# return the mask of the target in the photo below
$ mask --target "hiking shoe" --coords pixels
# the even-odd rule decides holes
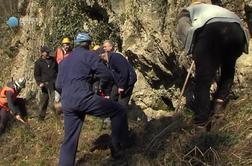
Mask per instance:
[[[111,156],[113,159],[119,159],[124,157],[125,155],[125,154],[120,145],[118,144],[116,145],[112,145],[110,146]]]
[[[90,152],[92,152],[96,150],[96,149],[99,150],[105,150],[109,148],[110,148],[111,144],[112,144],[112,140],[110,135],[106,134],[104,134],[100,136],[92,143],[92,146],[90,150]]]
[[[205,132],[209,132],[211,130],[212,126],[212,119],[210,118],[209,117],[206,121],[205,119],[203,120],[199,118],[195,117],[193,120],[194,130],[195,130],[195,134],[197,134]]]
[[[205,126],[207,123],[209,119],[209,118],[199,116],[195,116],[193,120],[193,124],[200,126]]]
[[[225,108],[225,102],[223,101],[224,102],[220,102],[216,101],[214,104],[214,112],[220,112],[224,110]]]
[[[215,101],[214,105],[213,110],[214,117],[220,117],[224,116],[225,104],[225,102],[224,101],[218,102],[220,101]]]
[[[128,141],[120,144],[120,145],[122,149],[126,149],[131,148],[134,144],[135,146],[135,144],[137,137],[136,133],[132,130],[129,130],[128,133]]]

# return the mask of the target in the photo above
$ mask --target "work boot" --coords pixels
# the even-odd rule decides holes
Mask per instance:
[[[212,126],[212,119],[210,118],[204,118],[198,117],[196,116],[193,120],[193,125],[195,134],[201,134],[199,133],[209,132],[211,130]]]
[[[90,152],[92,152],[96,150],[96,149],[100,150],[104,150],[110,148],[111,144],[112,144],[112,140],[110,135],[106,134],[104,134],[100,136],[92,143],[92,149],[91,147]]]
[[[135,144],[137,137],[136,133],[132,130],[129,130],[128,133],[129,134],[128,137],[128,141],[120,144],[122,149],[126,149],[130,148]]]
[[[193,124],[199,126],[206,126],[209,120],[209,117],[196,115],[193,120]]]
[[[222,100],[219,100],[217,99],[214,104],[213,111],[214,116],[216,117],[220,117],[224,116],[225,104],[226,103]]]
[[[110,146],[111,156],[113,159],[118,159],[123,158],[125,154],[120,145],[119,144],[113,145],[113,144]]]

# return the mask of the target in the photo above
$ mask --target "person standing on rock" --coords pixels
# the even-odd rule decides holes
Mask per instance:
[[[57,75],[58,67],[56,62],[54,58],[50,56],[49,55],[49,49],[46,45],[41,48],[41,55],[39,59],[35,62],[34,72],[34,76],[37,83],[37,84],[41,90],[40,101],[40,106],[38,116],[39,120],[44,120],[46,113],[49,102],[50,104],[50,105],[54,112],[54,108],[52,105],[54,101],[55,82]]]
[[[187,54],[192,54],[195,64],[196,69],[195,78],[195,104],[193,110],[195,112],[194,123],[200,125],[205,125],[213,113],[216,113],[224,110],[228,95],[232,85],[234,77],[236,60],[243,52],[248,53],[248,37],[242,26],[240,18],[234,13],[224,8],[211,4],[211,1],[207,0],[192,0],[192,4],[187,8],[182,10],[179,16],[177,28],[178,36],[184,47]],[[210,87],[212,82],[215,77],[216,73],[220,67],[220,79],[218,82],[218,87],[214,99],[214,105],[211,109],[210,102]]]
[[[62,146],[61,145],[59,164],[61,166],[69,166],[75,165],[75,160],[78,143],[81,130],[86,114],[92,115],[98,117],[110,117],[112,122],[112,142],[110,146],[111,150],[111,154],[113,158],[117,158],[122,157],[124,148],[128,147],[131,140],[129,136],[127,116],[126,115],[126,110],[119,104],[111,100],[106,99],[97,95],[93,92],[91,83],[93,74],[95,74],[97,70],[97,57],[93,51],[89,50],[91,43],[91,38],[88,33],[79,33],[74,41],[79,45],[71,52],[70,56],[60,63],[59,67],[59,71],[56,82],[57,91],[62,95],[62,104],[64,119],[64,140]]]
[[[26,80],[23,78],[21,78],[10,82],[5,85],[1,91],[0,96],[0,133],[1,135],[4,131],[8,122],[10,119],[10,115],[16,116],[15,117],[15,118],[23,123],[25,123],[23,119],[21,117],[22,113],[26,113],[25,104],[25,103],[24,99],[20,98],[17,97],[22,89],[26,87],[25,86]]]

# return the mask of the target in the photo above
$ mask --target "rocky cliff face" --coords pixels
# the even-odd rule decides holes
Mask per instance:
[[[121,35],[123,42],[123,47],[125,54],[138,70],[138,81],[133,95],[135,103],[143,109],[152,109],[156,110],[171,109],[172,107],[176,107],[179,94],[186,74],[190,64],[190,60],[184,56],[179,47],[175,32],[176,20],[177,15],[181,8],[187,5],[189,1],[169,1],[165,0],[155,1],[136,0],[136,1],[127,0],[111,4],[114,6],[123,5],[119,10],[113,10],[119,15],[123,13],[127,18],[123,24],[121,24]],[[250,55],[240,57],[237,66],[237,75],[234,88],[236,92],[241,90],[249,86],[247,84],[251,74],[251,57]],[[245,23],[246,19],[244,9],[245,4],[249,5],[249,1],[245,2],[241,0],[232,1],[228,0],[222,0],[222,6],[226,7],[239,15]],[[187,93],[191,94],[189,86]]]
[[[190,58],[183,56],[183,52],[179,48],[175,33],[176,17],[181,8],[189,4],[188,0],[121,0],[105,1],[89,0],[85,1],[79,0],[64,0],[59,2],[52,0],[47,1],[42,0],[36,1],[29,1],[29,3],[19,2],[19,5],[23,12],[20,16],[26,20],[35,18],[35,22],[21,25],[20,27],[11,38],[11,45],[16,49],[15,56],[9,58],[5,58],[9,64],[11,60],[11,66],[8,68],[14,78],[23,75],[28,78],[28,85],[23,95],[29,97],[35,97],[37,90],[33,76],[33,64],[39,55],[39,47],[44,44],[49,44],[53,49],[57,46],[64,35],[74,37],[78,31],[89,31],[97,42],[110,38],[117,44],[119,50],[122,51],[135,68],[139,77],[134,90],[132,104],[137,108],[148,111],[157,110],[171,110],[176,107],[178,96],[190,64]],[[251,56],[244,56],[245,60],[241,56],[237,70],[238,76],[236,80],[240,87],[246,87],[247,76],[251,70]],[[223,5],[238,13],[244,19],[244,2],[240,0],[233,1],[223,0]],[[5,56],[0,49],[1,59]]]
[[[163,110],[170,109],[176,105],[176,101],[179,91],[179,87],[181,87],[182,80],[185,75],[185,70],[180,65],[179,60],[179,56],[177,53],[177,44],[175,32],[175,26],[176,16],[180,8],[185,3],[177,2],[178,1],[169,2],[165,0],[155,1],[148,1],[141,0],[137,1],[125,1],[125,9],[117,12],[122,12],[128,17],[121,26],[121,34],[123,42],[123,49],[125,50],[125,54],[136,68],[138,72],[139,81],[138,81],[133,95],[135,103],[143,109],[151,108],[157,110]]]

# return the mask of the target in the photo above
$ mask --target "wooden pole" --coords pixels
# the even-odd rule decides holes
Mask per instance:
[[[190,77],[190,75],[192,71],[193,67],[195,63],[194,61],[193,61],[188,72],[184,83],[181,91],[177,106],[176,107],[175,112],[179,112],[179,110],[181,103],[182,99],[185,89],[186,86]]]

